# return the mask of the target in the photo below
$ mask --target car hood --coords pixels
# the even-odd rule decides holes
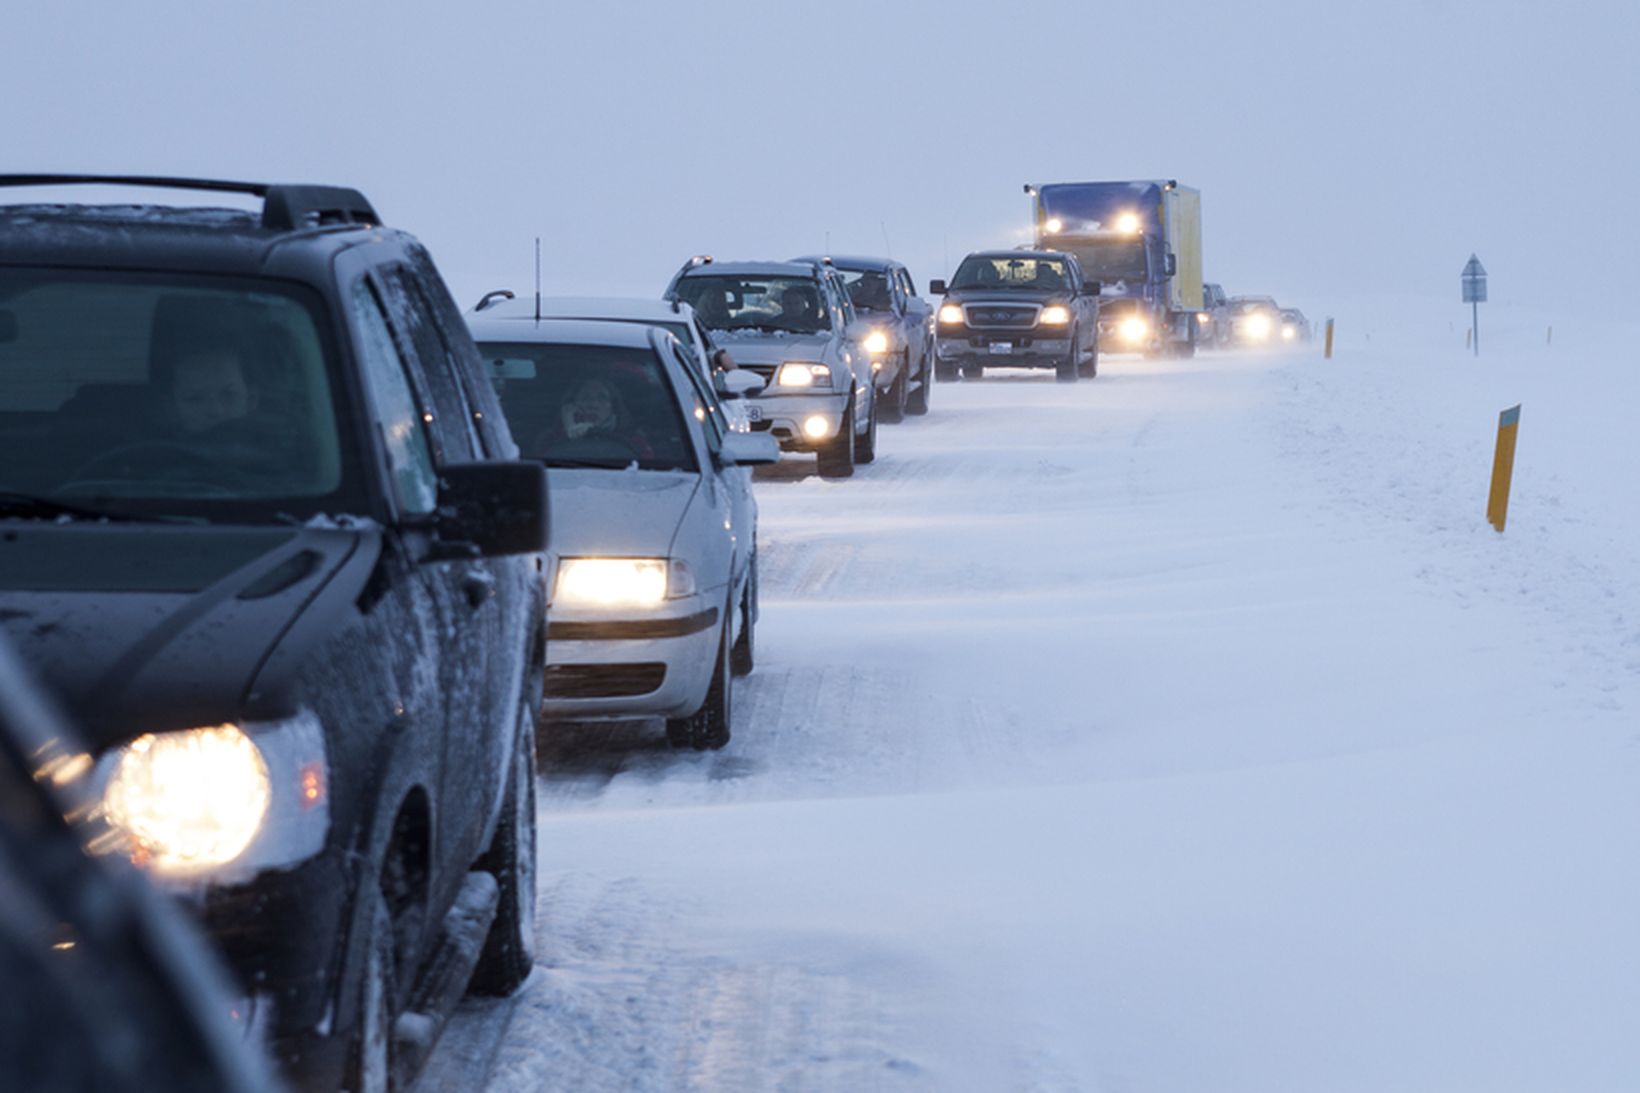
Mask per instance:
[[[1020,289],[1000,290],[976,287],[950,290],[946,295],[946,302],[965,304],[1027,305],[1032,306],[1054,303],[1069,304],[1072,298],[1068,292],[1062,291],[1032,290]]]
[[[548,468],[551,513],[551,556],[556,557],[612,556],[623,557],[667,557],[681,521],[701,482],[698,474],[690,472]]]
[[[727,349],[737,364],[776,365],[788,360],[809,361],[824,361],[836,335],[829,333],[795,335],[748,331],[712,331],[716,347]]]
[[[101,749],[140,733],[217,723],[276,707],[281,699],[259,675],[270,654],[298,620],[319,602],[351,610],[380,550],[380,534],[374,527],[195,527],[142,525],[13,523],[0,526],[0,624],[30,667],[76,716],[93,746]],[[345,568],[349,580],[333,580]]]

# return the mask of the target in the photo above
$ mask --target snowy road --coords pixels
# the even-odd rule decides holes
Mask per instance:
[[[721,754],[670,753],[656,728],[589,729],[542,741],[540,968],[517,999],[465,1008],[441,1044],[421,1090],[647,1089],[1631,1090],[1640,1079],[1640,736],[1640,522],[1631,500],[1640,447],[1612,405],[1640,389],[1616,364],[1581,387],[1546,383],[1535,361],[1501,359],[1483,376],[1442,355],[1387,349],[1340,358],[1212,356],[1186,362],[1103,361],[1099,380],[1067,387],[1027,372],[938,389],[930,417],[882,431],[879,461],[846,483],[821,482],[807,460],[787,459],[761,482],[763,611],[756,673],[737,687],[733,742]],[[1492,420],[1528,394],[1511,533],[1498,538],[1482,520]]]

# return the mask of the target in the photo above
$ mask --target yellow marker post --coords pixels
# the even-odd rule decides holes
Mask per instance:
[[[1324,359],[1331,359],[1333,353],[1334,331],[1334,322],[1333,318],[1329,317],[1326,322],[1324,355]]]
[[[1488,520],[1500,534],[1504,531],[1510,492],[1518,426],[1521,407],[1517,405],[1500,413],[1498,432],[1487,512]]]

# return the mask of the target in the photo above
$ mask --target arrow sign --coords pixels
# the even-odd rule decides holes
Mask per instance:
[[[1470,303],[1487,302],[1487,273],[1476,256],[1472,254],[1462,273],[1463,302]]]

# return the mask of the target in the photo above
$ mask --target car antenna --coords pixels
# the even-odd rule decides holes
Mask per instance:
[[[885,248],[886,256],[892,259],[892,249],[886,226],[886,221],[880,221],[880,223],[885,243]]]
[[[540,237],[536,236],[535,241],[535,321],[538,324],[541,320],[541,306],[540,243]]]

